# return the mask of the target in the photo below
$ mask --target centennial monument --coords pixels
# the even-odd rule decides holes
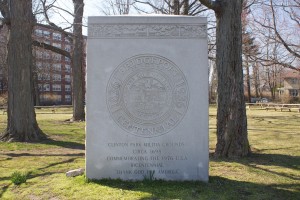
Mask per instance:
[[[172,180],[208,180],[208,79],[207,40],[206,19],[197,17],[161,16],[115,16],[111,17],[89,17],[88,27],[87,82],[86,171],[87,177],[92,179],[111,178],[120,178],[126,180],[159,179]]]

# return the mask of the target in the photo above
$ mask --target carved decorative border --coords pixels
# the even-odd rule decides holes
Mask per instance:
[[[207,38],[207,29],[206,25],[202,24],[195,24],[191,25],[185,24],[181,25],[175,24],[90,24],[88,30],[88,37],[91,38],[115,39],[119,38],[126,39],[133,39],[131,38],[137,39],[141,38],[142,39],[162,39],[166,38],[171,39],[188,39]]]

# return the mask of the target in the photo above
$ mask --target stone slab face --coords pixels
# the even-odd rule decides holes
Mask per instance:
[[[197,180],[208,181],[208,83],[208,64],[206,19],[197,17],[159,16],[114,16],[112,17],[89,17],[88,22],[87,76],[86,155],[86,174],[88,178],[93,179],[107,178],[129,180],[157,179],[172,180]]]

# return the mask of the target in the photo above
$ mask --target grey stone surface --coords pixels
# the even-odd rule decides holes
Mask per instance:
[[[77,169],[71,170],[67,172],[66,171],[66,176],[69,177],[73,177],[81,175],[83,175],[85,170],[81,168]]]
[[[116,16],[112,17],[89,17],[87,63],[87,82],[86,155],[86,176],[91,179],[112,178],[120,178],[126,180],[159,179],[172,180],[199,180],[208,181],[208,71],[206,19],[197,17],[159,16]]]

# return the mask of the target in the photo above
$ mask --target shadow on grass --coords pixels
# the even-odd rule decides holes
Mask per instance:
[[[85,144],[80,143],[78,142],[66,141],[60,140],[56,140],[49,138],[36,142],[2,142],[0,141],[2,143],[11,144],[13,143],[17,145],[22,147],[22,145],[27,144],[38,145],[42,144],[52,146],[54,146],[66,148],[77,150],[85,150]]]
[[[42,172],[44,173],[38,173],[30,171],[27,175],[27,179],[31,179],[32,178],[45,176],[59,173],[63,173],[59,171],[49,172],[44,172],[46,169],[59,165],[62,165],[67,163],[71,163],[83,156],[84,156],[84,153],[74,154],[48,154],[30,154],[24,153],[26,154],[13,154],[15,155],[5,154],[6,155],[15,157],[26,156],[65,156],[72,156],[72,157],[62,161],[56,162],[51,163],[43,167],[38,168],[33,171],[44,171]],[[9,176],[7,177],[0,177],[0,181],[9,180],[12,178]],[[1,194],[0,192],[0,196],[1,198]],[[76,157],[73,157],[74,156]]]
[[[0,188],[0,200],[3,195],[7,190],[11,184],[7,184],[9,185],[6,185]]]
[[[10,180],[10,177],[0,177],[0,181]]]
[[[268,169],[262,166],[277,166],[294,170],[300,170],[300,156],[294,156],[279,154],[271,154],[253,153],[248,157],[237,159],[216,159],[213,157],[213,153],[210,154],[210,159],[211,161],[220,162],[236,162],[242,164],[251,168],[259,170],[288,178],[294,180],[300,180],[300,176],[293,175],[288,172],[286,173],[273,171]]]
[[[68,148],[72,149],[85,150],[85,145],[77,142],[64,141],[54,140],[50,138],[47,139],[40,142],[38,143],[43,144],[47,144],[61,147]]]
[[[49,176],[54,174],[63,173],[59,171],[57,171],[45,172],[46,169],[59,165],[65,164],[67,163],[71,163],[75,161],[79,157],[73,157],[75,158],[71,158],[58,162],[51,163],[46,166],[42,167],[39,168],[34,170],[34,172],[30,171],[27,175],[27,180],[30,179],[38,177]],[[7,190],[8,188],[12,183],[11,183],[4,186],[0,187],[0,199]],[[0,177],[0,181],[9,180],[12,178],[10,177]],[[40,171],[43,173],[36,173]],[[74,154],[73,156],[75,156]]]
[[[61,165],[67,163],[71,163],[75,161],[75,160],[79,158],[77,157],[73,158],[71,158],[58,162],[52,163],[44,167],[38,168],[38,170],[44,170],[51,167],[58,165]],[[37,176],[42,176],[38,174],[37,174]]]
[[[257,153],[253,153],[248,157],[236,159],[218,159],[214,158],[213,153],[210,153],[210,158],[212,161],[219,162],[223,161],[226,162],[235,162],[240,163],[246,165],[259,165],[278,166],[288,168],[296,170],[300,170],[300,156],[295,156],[279,154],[269,154]]]
[[[186,181],[182,182],[174,181],[162,181],[158,180],[152,181],[139,181],[135,182],[116,180],[108,180],[90,181],[94,183],[124,190],[137,191],[149,193],[149,197],[141,198],[141,200],[175,199],[281,199],[299,199],[300,192],[296,192],[288,191],[288,189],[300,187],[296,184],[276,184],[266,185],[247,182],[232,180],[223,177],[215,176],[211,176],[209,182],[207,183],[192,181]]]
[[[45,154],[43,153],[39,154],[23,153],[4,153],[3,155],[10,157],[24,157],[41,156],[53,156],[58,157],[56,156],[71,157],[80,157],[85,155],[85,153],[76,153],[72,154],[68,153],[67,154],[63,152],[60,154]]]
[[[60,173],[58,172],[47,172],[35,174],[31,173],[33,172],[28,172],[27,176],[27,180],[32,178],[46,176],[53,175],[51,174]],[[71,158],[73,159],[69,159],[61,162],[53,163],[45,167],[40,168],[37,170],[42,170],[53,166],[56,165],[57,165],[69,162],[73,162],[76,158]],[[3,195],[8,189],[11,184],[12,186],[12,183],[10,183],[4,186],[0,187],[0,200]],[[6,180],[10,180],[12,178],[10,177],[2,177],[1,176],[0,181]]]

